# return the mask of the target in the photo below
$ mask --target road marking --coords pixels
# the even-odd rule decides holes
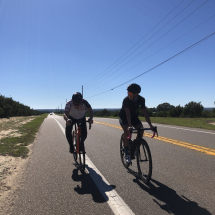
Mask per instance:
[[[154,137],[155,139],[166,142],[176,145],[188,148],[194,150],[211,155],[214,155],[215,157],[215,150],[213,149],[208,148],[192,144],[176,140],[164,137],[158,136],[160,137]],[[93,122],[109,126],[120,129],[122,130],[121,126],[114,125],[107,123],[95,121]],[[153,135],[145,132],[144,135],[145,136],[150,137]]]
[[[109,183],[101,173],[92,162],[87,155],[85,155],[86,159],[85,161],[86,163],[86,167],[89,173],[89,174],[100,191],[104,198],[107,202],[112,210],[114,214],[119,215],[135,215],[129,207],[118,194],[111,186]],[[55,120],[58,124],[65,136],[65,129],[59,122],[59,121],[54,118]],[[93,172],[92,170],[93,168]]]
[[[210,134],[214,134],[215,136],[215,132],[211,132],[201,131],[189,129],[176,127],[170,126],[166,126],[161,124],[156,124],[158,125],[162,127],[165,127],[177,129],[190,131],[203,133]],[[155,124],[157,123],[153,123],[153,125],[157,125]],[[146,122],[141,122],[144,123],[146,124]]]

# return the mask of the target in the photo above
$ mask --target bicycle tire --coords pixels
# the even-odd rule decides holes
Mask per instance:
[[[124,134],[122,134],[120,141],[120,155],[122,163],[125,168],[128,168],[130,166],[128,165],[130,164],[126,163],[124,151],[124,146],[123,141],[124,143],[123,138]]]
[[[83,173],[85,169],[85,151],[84,142],[82,140],[82,135],[80,135],[79,140],[79,166],[81,173]]]
[[[76,149],[77,141],[77,133],[76,136],[74,130],[72,134],[73,140],[74,151],[73,156],[76,163],[77,161],[77,153]]]
[[[148,183],[150,181],[152,174],[152,159],[150,150],[147,142],[143,139],[138,144],[137,149],[137,153],[136,158],[138,169],[140,179],[145,183]]]

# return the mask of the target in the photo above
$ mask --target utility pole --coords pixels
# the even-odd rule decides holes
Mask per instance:
[[[83,96],[83,84],[82,86],[82,98]]]

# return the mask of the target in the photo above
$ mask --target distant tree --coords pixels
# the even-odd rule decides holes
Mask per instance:
[[[204,118],[208,118],[212,117],[211,111],[205,110],[203,110],[201,116]]]
[[[157,107],[157,111],[159,112],[160,111],[168,111],[174,108],[174,106],[169,104],[170,103],[161,103],[163,104],[159,104]]]
[[[215,108],[213,108],[211,112],[211,117],[215,118]]]
[[[103,109],[101,112],[101,116],[110,116],[110,111],[106,110],[108,109]]]
[[[159,117],[167,117],[168,115],[168,111],[160,111],[158,112],[157,112],[156,116]]]
[[[201,104],[201,102],[195,103],[197,102],[192,101],[187,104],[185,106],[183,110],[183,114],[186,118],[186,116],[189,117],[193,118],[194,117],[201,117],[202,113],[202,112],[204,108]]]
[[[0,117],[3,116],[4,112],[4,109],[0,107]]]
[[[117,111],[113,111],[112,114],[111,112],[112,116],[117,117],[119,116],[119,110],[115,110]]]
[[[175,107],[170,110],[169,110],[167,115],[171,117],[180,117],[183,111],[183,107],[182,107],[179,105]]]
[[[19,116],[23,116],[38,115],[43,113],[39,111],[36,111],[25,105],[21,104],[18,102],[14,101],[11,97],[9,98],[5,97],[1,95],[0,96],[0,117],[6,117]]]

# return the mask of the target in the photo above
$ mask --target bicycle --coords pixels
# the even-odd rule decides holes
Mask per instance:
[[[74,124],[75,126],[75,128],[72,133],[73,141],[74,151],[73,156],[76,163],[78,164],[77,157],[79,157],[79,168],[82,174],[84,172],[85,168],[85,156],[86,152],[85,151],[84,142],[82,141],[81,126],[82,120],[76,120],[78,121]],[[89,129],[91,129],[91,123],[89,123]],[[88,122],[89,122],[89,120],[85,121]]]
[[[142,138],[141,131],[148,130],[152,130],[149,128],[142,128],[136,129],[132,128],[131,130],[130,128],[130,134],[128,138],[129,140],[129,149],[131,160],[134,160],[136,156],[136,160],[138,169],[138,174],[140,178],[144,183],[148,183],[150,181],[152,173],[152,159],[150,149],[147,142]],[[124,139],[123,141],[124,134],[122,134],[120,142],[120,152],[121,160],[125,168],[128,168],[133,163],[126,163],[124,153],[124,143],[123,145]],[[131,140],[132,133],[137,133],[137,138],[133,140]],[[153,127],[155,128],[154,133],[151,138],[152,138],[156,135],[155,134],[156,132],[158,137],[157,127]]]

